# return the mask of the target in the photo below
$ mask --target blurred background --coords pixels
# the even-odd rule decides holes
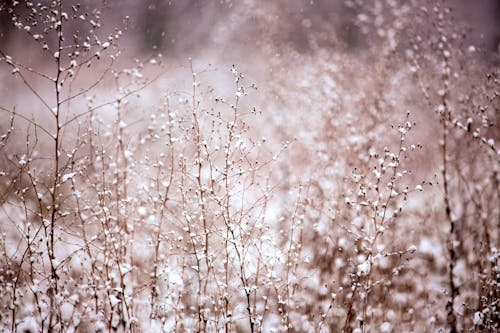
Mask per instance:
[[[154,0],[140,1],[126,0],[118,2],[110,1],[85,0],[81,1],[65,1],[65,5],[80,5],[84,12],[93,13],[97,8],[101,13],[103,31],[111,31],[116,28],[124,31],[126,43],[121,45],[130,53],[137,55],[160,51],[169,58],[206,57],[208,53],[215,57],[233,58],[235,62],[242,58],[253,57],[267,47],[275,47],[286,46],[303,53],[311,50],[311,36],[323,46],[335,46],[335,43],[342,43],[353,52],[361,52],[366,45],[366,40],[355,21],[363,6],[362,1],[318,0],[263,1],[253,0],[230,1],[184,0]],[[496,0],[482,0],[478,1],[454,0],[445,3],[454,9],[453,14],[458,21],[469,28],[468,41],[481,46],[486,50],[498,54],[500,38],[500,2]],[[0,44],[3,49],[28,47],[18,35],[24,33],[14,28],[8,13],[3,10],[0,14]],[[12,4],[14,0],[1,0],[0,6]]]

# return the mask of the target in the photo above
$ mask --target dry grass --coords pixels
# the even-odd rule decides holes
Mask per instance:
[[[388,1],[380,7],[347,2],[362,48],[353,51],[346,36],[317,33],[306,34],[289,45],[276,43],[276,27],[264,11],[253,8],[261,38],[255,57],[245,64],[249,77],[238,66],[228,65],[219,70],[191,58],[178,67],[161,54],[130,62],[118,53],[122,31],[102,32],[102,14],[56,1],[48,5],[4,3],[0,8],[20,31],[17,37],[43,54],[36,62],[0,49],[2,77],[15,93],[2,96],[0,131],[0,330],[18,332],[172,331],[179,332],[414,332],[452,331],[497,332],[499,311],[498,298],[500,202],[500,160],[498,120],[500,71],[477,46],[470,46],[443,3],[422,7]],[[283,9],[281,2],[265,7],[276,13]],[[257,62],[271,70],[251,72]],[[307,50],[296,45],[307,42]]]

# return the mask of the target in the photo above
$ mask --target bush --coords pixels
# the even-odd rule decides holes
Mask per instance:
[[[327,21],[313,27],[311,20],[302,20],[293,42],[279,42],[280,30],[273,17],[287,6],[282,1],[232,9],[233,15],[253,15],[261,38],[250,66],[263,62],[270,70],[245,77],[240,66],[226,64],[226,71],[190,58],[177,67],[172,59],[159,53],[131,61],[120,47],[124,29],[105,30],[106,12],[58,0],[45,4],[4,2],[0,11],[18,29],[10,33],[23,47],[1,46],[0,54],[3,82],[8,82],[2,101],[0,149],[0,239],[0,314],[2,331],[96,331],[301,332],[498,331],[498,300],[500,195],[499,176],[498,86],[500,69],[457,28],[450,9],[443,4],[424,6],[389,1],[364,5],[348,1],[342,7],[353,31],[346,37]],[[34,58],[27,56],[33,49],[41,55]],[[317,22],[321,13],[311,11]]]

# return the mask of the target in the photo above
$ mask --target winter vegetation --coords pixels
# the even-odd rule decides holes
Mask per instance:
[[[53,0],[36,2],[7,0],[0,2],[0,332],[498,332],[500,324],[500,133],[499,129],[500,81],[499,53],[474,35],[447,1],[258,1],[149,1],[144,16],[135,2]]]

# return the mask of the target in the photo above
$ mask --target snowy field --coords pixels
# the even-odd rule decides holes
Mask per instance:
[[[0,1],[0,332],[499,332],[500,220],[500,67],[498,15],[494,1],[485,1],[481,10],[465,2],[427,1],[193,1],[51,1]]]

